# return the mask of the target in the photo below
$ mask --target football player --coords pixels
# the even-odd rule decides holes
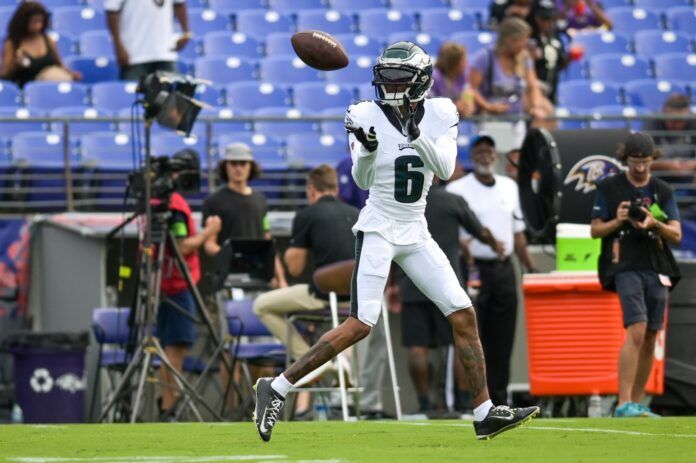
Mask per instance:
[[[471,301],[459,282],[445,255],[429,234],[425,217],[426,198],[434,175],[446,181],[452,174],[455,168],[458,115],[455,105],[447,98],[425,99],[432,85],[433,60],[417,44],[402,41],[392,44],[382,53],[373,69],[376,101],[364,101],[349,107],[344,120],[353,161],[352,174],[359,188],[369,189],[369,198],[353,229],[356,236],[356,260],[351,289],[351,316],[338,327],[328,332],[302,357],[275,379],[260,378],[255,385],[256,397],[255,422],[261,438],[268,441],[285,399],[295,382],[368,335],[380,316],[384,290],[392,260],[396,262],[425,295],[435,303],[451,323],[460,360],[464,367],[474,407],[476,438],[486,439],[519,425],[539,413],[539,407],[511,408],[504,405],[493,406],[486,385],[485,361],[478,335],[476,317]]]

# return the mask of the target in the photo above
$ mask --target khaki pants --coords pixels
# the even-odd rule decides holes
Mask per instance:
[[[310,293],[308,284],[300,284],[270,291],[260,295],[254,300],[253,311],[274,336],[280,340],[289,349],[292,359],[296,360],[306,353],[310,348],[294,326],[285,319],[284,315],[291,312],[318,310],[325,309],[328,305],[327,301],[316,298]],[[347,303],[342,303],[341,306],[347,306]],[[291,335],[288,340],[288,331]]]

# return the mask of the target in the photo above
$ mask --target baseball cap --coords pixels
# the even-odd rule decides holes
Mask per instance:
[[[550,0],[539,0],[533,7],[533,16],[538,16],[546,18],[550,18],[556,16],[556,8],[554,2]]]
[[[480,133],[480,134],[473,138],[470,143],[470,148],[472,148],[476,146],[481,143],[486,143],[494,147],[496,146],[495,143],[494,139],[489,135],[484,133]]]
[[[224,155],[221,160],[224,161],[248,161],[253,162],[254,158],[251,149],[247,144],[239,142],[235,142],[227,145],[225,149]]]
[[[653,139],[650,135],[642,132],[634,132],[629,134],[624,143],[624,154],[629,157],[651,157],[654,155],[655,147]]]

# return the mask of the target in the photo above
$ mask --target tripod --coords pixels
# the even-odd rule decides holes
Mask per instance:
[[[150,174],[145,174],[145,184],[144,207],[111,232],[111,237],[129,222],[144,215],[146,219],[142,253],[133,322],[135,337],[139,342],[123,375],[100,415],[98,421],[102,421],[107,417],[109,412],[120,400],[123,393],[137,375],[137,385],[132,402],[130,413],[130,422],[135,422],[140,414],[147,380],[153,377],[154,367],[153,362],[156,357],[161,360],[161,368],[165,368],[171,374],[180,393],[178,402],[174,407],[185,397],[184,406],[188,406],[199,421],[203,420],[195,404],[200,404],[217,420],[222,421],[222,417],[207,404],[193,386],[174,368],[153,332],[156,320],[156,312],[160,302],[160,290],[165,253],[165,248],[169,250],[186,282],[187,288],[193,294],[196,306],[216,345],[221,341],[204,307],[204,303],[193,280],[172,233],[168,231],[169,210],[163,206],[153,212],[151,200],[151,183]],[[150,147],[150,131],[152,120],[146,118],[145,125],[146,159],[146,173],[151,172]],[[232,368],[223,356],[224,367],[230,372]],[[182,311],[191,317],[186,311],[172,303],[176,309]]]

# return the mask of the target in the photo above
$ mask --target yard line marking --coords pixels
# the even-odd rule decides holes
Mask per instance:
[[[617,434],[640,436],[669,437],[680,438],[696,438],[696,434],[657,433],[602,428],[581,428],[550,426],[537,426],[523,425],[522,429],[579,432]],[[422,423],[396,422],[395,424],[414,426],[431,426],[454,427],[461,427],[470,428],[474,425],[466,423]]]
[[[12,457],[8,460],[23,463],[48,463],[81,462],[119,463],[140,462],[173,463],[184,462],[202,463],[215,462],[240,461],[254,461],[285,460],[289,457],[285,455],[228,455],[224,456],[210,456],[202,457],[180,456],[124,456],[102,457]]]
[[[36,425],[27,425],[27,427],[37,429],[64,429],[68,427],[64,425],[44,425],[38,424]]]

